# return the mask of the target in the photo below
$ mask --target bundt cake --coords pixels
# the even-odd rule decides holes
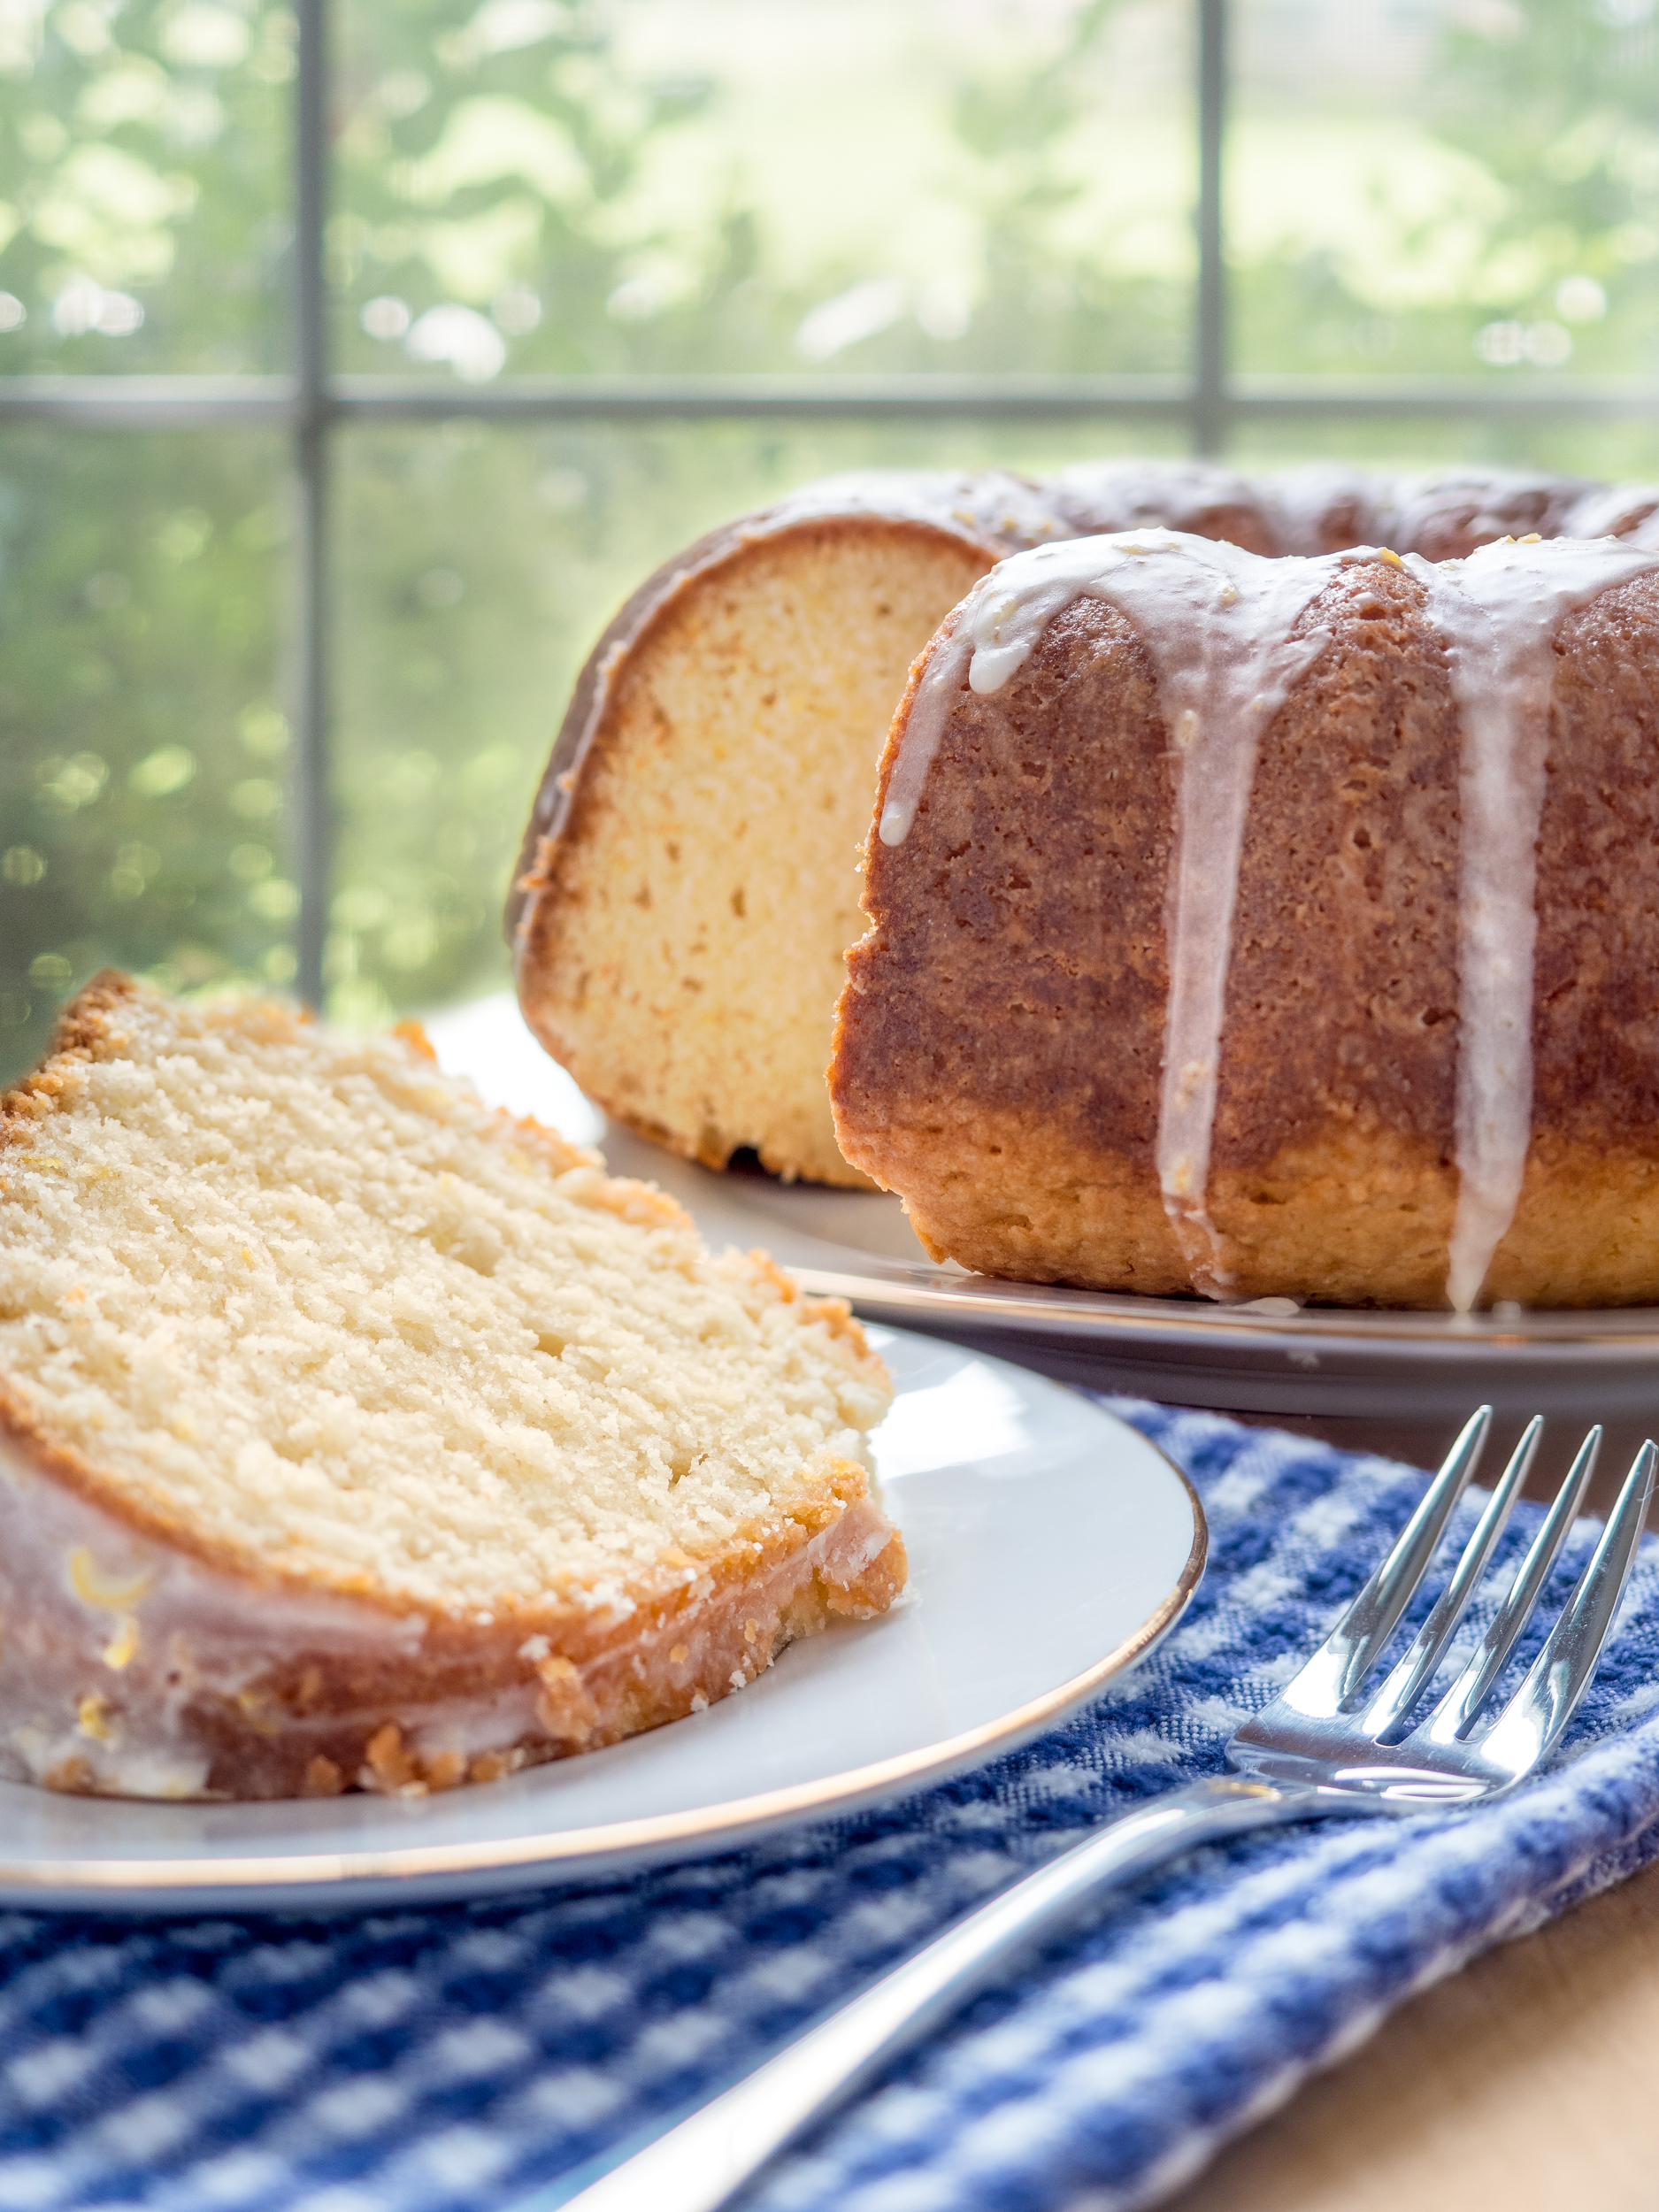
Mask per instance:
[[[1255,478],[1206,463],[1114,462],[1078,465],[1037,484],[996,473],[950,477],[886,472],[831,480],[707,537],[649,579],[610,626],[582,673],[535,805],[508,916],[522,1004],[533,1029],[610,1114],[682,1155],[718,1166],[747,1148],[782,1177],[863,1185],[836,1145],[823,1077],[845,950],[864,932],[853,861],[869,825],[876,758],[910,663],[949,609],[994,562],[1012,551],[1071,537],[1164,526],[1269,555],[1318,556],[1369,542],[1438,560],[1465,557],[1487,541],[1534,531],[1659,543],[1659,489],[1494,471],[1392,477],[1325,465]]]
[[[753,1679],[791,1638],[886,1609],[905,1578],[903,1544],[870,1493],[863,1438],[889,1402],[887,1378],[843,1307],[807,1302],[763,1256],[711,1258],[674,1205],[534,1125],[491,1111],[411,1040],[339,1038],[275,1006],[203,1010],[106,975],[71,1004],[50,1057],[0,1104],[0,1776],[71,1791],[148,1797],[273,1797],[440,1788],[603,1744],[701,1708]]]
[[[914,672],[884,757],[864,888],[871,933],[850,953],[829,1079],[844,1155],[903,1199],[927,1249],[993,1274],[1118,1290],[1468,1309],[1480,1300],[1563,1306],[1659,1299],[1659,554],[1614,540],[1505,538],[1445,561],[1370,549],[1285,557],[1152,527],[1041,547],[1001,563],[944,624]],[[1389,495],[1421,534],[1470,529],[1464,486],[1438,505],[1418,487]],[[1538,514],[1558,519],[1591,494],[1537,487]],[[1513,487],[1486,510],[1525,518]]]

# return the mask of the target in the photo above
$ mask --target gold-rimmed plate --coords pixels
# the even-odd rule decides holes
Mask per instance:
[[[879,1475],[912,1559],[910,1594],[884,1619],[834,1629],[789,1649],[756,1682],[700,1714],[618,1745],[495,1782],[415,1800],[367,1795],[263,1805],[178,1805],[80,1798],[0,1783],[0,1903],[125,1911],[319,1910],[402,1900],[479,1896],[726,1847],[800,1820],[833,1815],[919,1786],[1012,1748],[1073,1710],[1150,1650],[1181,1613],[1202,1571],[1205,1538],[1201,1509],[1186,1479],[1144,1438],[1088,1401],[1021,1368],[928,1338],[877,1327],[872,1333],[898,1385],[895,1405],[874,1440]]]

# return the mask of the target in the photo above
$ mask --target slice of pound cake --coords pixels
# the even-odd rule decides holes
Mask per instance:
[[[365,1041],[332,1034],[275,1005],[185,1008],[120,976],[104,975],[68,1008],[50,1056],[0,1104],[0,1775],[73,1791],[151,1797],[264,1797],[443,1787],[605,1744],[693,1711],[751,1681],[793,1638],[886,1610],[906,1579],[903,1543],[871,1494],[864,1439],[890,1402],[887,1376],[842,1306],[807,1302],[763,1256],[711,1257],[675,1205],[529,1121],[515,1122],[437,1070],[418,1033]]]

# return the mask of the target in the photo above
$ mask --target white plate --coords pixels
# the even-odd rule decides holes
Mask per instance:
[[[1088,1402],[1030,1372],[928,1339],[875,1329],[900,1394],[875,1440],[879,1475],[911,1556],[911,1596],[882,1620],[831,1630],[788,1650],[753,1685],[699,1714],[619,1745],[498,1781],[416,1801],[367,1795],[259,1805],[169,1805],[72,1797],[0,1782],[0,1903],[127,1910],[327,1909],[396,1899],[467,1897],[729,1846],[792,1821],[846,1811],[1009,1750],[1070,1712],[1149,1650],[1182,1611],[1202,1569],[1202,1514],[1184,1477],[1146,1440]]]
[[[471,1073],[488,1096],[548,1120],[580,1141],[602,1144],[615,1171],[654,1179],[684,1202],[713,1243],[763,1244],[815,1292],[847,1297],[863,1316],[947,1333],[1097,1386],[1233,1410],[1427,1425],[1427,1438],[1392,1448],[1438,1456],[1440,1430],[1487,1400],[1502,1414],[1553,1413],[1609,1425],[1609,1444],[1659,1423],[1659,1310],[1632,1309],[1454,1316],[1449,1314],[1294,1309],[1286,1300],[1228,1308],[1201,1300],[1120,1295],[994,1280],[927,1259],[893,1196],[781,1184],[760,1174],[713,1174],[618,1128],[613,1129],[531,1037],[509,992],[435,1018],[428,1026],[445,1064]]]

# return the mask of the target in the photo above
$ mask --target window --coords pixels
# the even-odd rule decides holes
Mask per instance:
[[[65,991],[110,959],[185,987],[228,981],[296,987],[362,1023],[500,981],[499,902],[536,776],[576,665],[612,607],[651,566],[703,528],[814,473],[883,462],[1042,467],[1091,453],[1210,449],[1241,460],[1531,461],[1600,474],[1659,472],[1659,30],[1652,0],[0,0],[0,1074],[27,1063]]]

